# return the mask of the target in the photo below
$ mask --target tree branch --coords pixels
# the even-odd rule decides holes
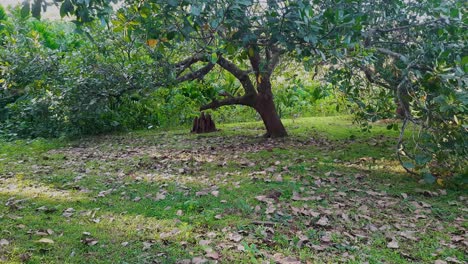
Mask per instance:
[[[408,118],[404,118],[400,132],[399,138],[397,146],[397,152],[396,150],[397,157],[401,166],[409,173],[414,175],[418,175],[418,174],[407,167],[405,165],[403,161],[401,156],[405,153],[404,150],[404,146],[403,141],[405,129],[407,124]]]
[[[201,79],[212,70],[215,65],[216,64],[210,63],[205,66],[195,71],[184,75],[177,78],[176,81],[177,83],[194,80],[197,79]]]
[[[253,106],[254,97],[251,95],[245,95],[241,97],[231,97],[220,101],[216,100],[214,100],[208,104],[205,105],[200,107],[200,111],[203,111],[209,109],[216,109],[222,106],[233,105],[238,105]]]
[[[248,75],[248,72],[240,69],[233,63],[227,60],[223,57],[219,56],[217,63],[224,69],[231,73],[233,75],[239,80],[243,87],[246,95],[249,94],[255,94],[257,93]]]
[[[390,90],[394,90],[396,89],[392,87],[388,84],[378,80],[372,70],[366,67],[362,66],[358,66],[365,75],[366,78],[370,83],[378,85]]]
[[[204,54],[198,54],[194,56],[186,59],[175,64],[175,68],[177,71],[177,76],[178,76],[184,72],[182,71],[184,71],[192,65],[196,63],[201,61],[205,61],[205,58]]]
[[[405,56],[399,53],[383,48],[376,48],[376,50],[382,53],[393,57],[402,60],[403,62],[407,62],[408,60],[409,59]]]
[[[404,30],[415,27],[424,26],[437,23],[443,21],[443,20],[441,17],[440,19],[428,21],[423,23],[417,24],[411,24],[397,27],[393,28],[381,29],[376,28],[372,29],[371,30],[369,33],[377,33],[375,32],[382,33],[386,33],[391,32]]]
[[[271,75],[279,62],[280,56],[282,53],[282,51],[276,48],[272,48],[271,52],[271,56],[269,60],[267,72],[270,77]]]
[[[256,76],[258,76],[260,73],[261,75],[260,68],[260,60],[261,62],[260,54],[252,47],[250,47],[249,50],[249,56],[248,56],[253,69]],[[251,49],[255,50],[254,51],[252,56],[251,57],[250,50]]]

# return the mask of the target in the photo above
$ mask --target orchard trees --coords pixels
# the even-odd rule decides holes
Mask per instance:
[[[244,89],[240,94],[225,94],[225,99],[215,99],[210,103],[201,107],[201,110],[212,109],[227,105],[239,104],[254,108],[262,118],[266,128],[266,137],[280,137],[288,135],[278,115],[274,104],[271,80],[280,59],[285,56],[313,62],[327,59],[326,54],[328,50],[341,48],[344,39],[354,39],[359,33],[362,13],[358,10],[350,8],[352,4],[345,1],[323,1],[317,4],[310,1],[258,0],[211,0],[169,1],[156,0],[152,1],[126,1],[111,22],[116,30],[122,31],[129,36],[138,35],[146,40],[154,49],[150,52],[175,55],[163,58],[173,62],[173,79],[177,82],[200,79],[216,67],[224,70],[235,76]],[[79,22],[87,22],[92,15],[100,16],[109,5],[109,1],[73,1],[67,0],[61,4],[62,13],[76,15]],[[101,16],[104,22],[107,17]]]
[[[332,2],[318,6],[308,1],[231,1],[206,0],[204,1],[144,1],[137,4],[131,4],[124,12],[119,11],[118,15],[125,16],[125,21],[134,21],[137,25],[126,27],[137,31],[143,29],[147,37],[156,40],[158,48],[168,47],[172,49],[188,45],[191,49],[185,54],[192,54],[183,60],[174,64],[175,79],[177,82],[201,78],[215,67],[221,68],[234,76],[244,88],[240,94],[224,94],[225,99],[215,99],[210,103],[201,107],[201,110],[212,109],[227,105],[239,104],[254,108],[263,120],[267,137],[284,137],[287,133],[279,117],[274,103],[271,79],[282,56],[302,58],[323,54],[320,48],[340,44],[337,40],[344,31],[350,31],[355,23],[345,23],[352,18],[339,17],[336,21],[329,20],[336,14],[329,14],[332,8],[346,10],[346,4],[334,6]]]
[[[403,121],[401,126],[394,124],[388,127],[401,130],[397,153],[401,163],[408,172],[422,172],[426,180],[431,181],[457,172],[466,173],[467,163],[465,158],[468,154],[466,117],[468,98],[467,91],[468,79],[466,73],[468,69],[467,42],[467,28],[466,1],[373,1],[372,5],[363,3],[358,8],[367,15],[365,28],[361,32],[361,38],[345,56],[337,56],[329,76],[331,81],[343,91],[354,102],[362,108],[358,114],[361,120],[376,120],[390,117],[391,110],[396,104],[398,115]],[[409,125],[412,133],[404,132]]]
[[[466,157],[467,143],[466,113],[467,29],[466,2],[459,0],[432,0],[424,1],[402,0],[387,1],[341,0],[159,0],[123,1],[114,17],[110,15],[111,0],[59,0],[62,15],[74,15],[79,23],[84,23],[98,16],[104,24],[112,24],[114,29],[123,32],[130,40],[148,44],[148,51],[158,58],[170,62],[170,79],[177,83],[201,78],[214,69],[221,69],[233,75],[244,88],[241,92],[234,94],[224,93],[224,98],[216,98],[209,104],[202,106],[201,110],[236,104],[244,105],[254,108],[262,118],[266,128],[266,136],[281,137],[287,134],[275,108],[271,77],[282,73],[275,70],[282,58],[295,59],[307,68],[325,71],[328,81],[343,91],[351,102],[361,109],[356,115],[363,120],[375,120],[394,116],[395,108],[403,120],[398,150],[402,163],[408,171],[423,170],[428,179],[432,179],[437,167],[452,168],[457,164],[461,170],[467,162],[457,162],[457,157]],[[410,149],[405,148],[405,129],[409,123],[414,125],[413,131],[417,131]],[[396,124],[389,127],[399,129]],[[407,157],[411,162],[404,161]]]

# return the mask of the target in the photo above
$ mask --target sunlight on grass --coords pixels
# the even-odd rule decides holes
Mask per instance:
[[[384,171],[387,173],[392,173],[399,174],[407,172],[402,168],[402,167],[399,162],[393,160],[381,159],[377,160],[361,158],[355,162],[350,162],[343,165],[343,167],[353,168],[362,170],[377,171]]]
[[[20,149],[26,142],[10,143],[4,149],[7,162],[0,164],[0,202],[9,205],[0,209],[4,243],[10,243],[0,249],[0,259],[19,264],[26,255],[31,263],[118,263],[122,260],[132,263],[172,263],[197,257],[218,258],[221,263],[263,263],[280,256],[298,259],[304,263],[361,263],[365,262],[408,263],[412,260],[429,263],[443,256],[463,259],[459,234],[466,224],[463,215],[464,197],[462,192],[419,183],[419,179],[405,174],[395,157],[395,132],[386,130],[384,125],[376,124],[370,133],[360,133],[347,117],[286,119],[290,137],[278,139],[263,139],[263,124],[258,122],[223,125],[220,132],[199,135],[183,130],[162,131],[158,130],[90,137],[63,148],[50,145],[45,141],[27,143],[36,156],[27,156],[28,150]],[[400,250],[386,246],[394,239],[399,242]],[[54,244],[37,243],[42,238],[52,239]],[[440,243],[440,239],[456,241],[448,245]],[[440,251],[439,257],[431,255],[436,250]],[[413,259],[402,256],[402,251]],[[344,262],[343,255],[350,256]]]
[[[188,223],[175,219],[159,219],[155,217],[147,217],[142,215],[124,214],[119,214],[103,212],[100,218],[103,219],[96,227],[100,229],[108,229],[118,236],[114,238],[124,241],[127,239],[134,239],[135,236],[139,237],[143,240],[158,240],[181,241],[191,239],[198,234],[193,234],[194,227]]]
[[[13,178],[2,179],[0,182],[0,194],[5,195],[19,195],[23,196],[27,198],[45,198],[63,201],[75,201],[89,199],[85,194],[73,191],[63,190],[59,190],[48,187],[38,182],[30,180],[25,180],[21,179],[21,175],[17,175],[17,177]]]

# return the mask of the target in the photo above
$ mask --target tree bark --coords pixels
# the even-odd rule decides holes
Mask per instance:
[[[271,91],[271,86],[267,91],[259,92],[256,97],[254,108],[260,115],[267,131],[266,132],[265,137],[278,138],[287,136],[287,132],[277,112],[274,104],[273,95]],[[268,81],[268,85],[272,86],[271,85]]]
[[[218,108],[222,106],[233,105],[244,105],[254,108],[259,114],[265,126],[266,130],[265,137],[270,137],[275,138],[287,136],[287,132],[277,112],[274,104],[270,78],[274,68],[278,62],[280,53],[275,50],[272,54],[268,55],[267,66],[266,70],[262,71],[260,67],[261,58],[257,52],[249,58],[256,78],[256,89],[246,70],[242,70],[233,63],[220,56],[217,62],[221,67],[229,72],[237,78],[244,89],[245,93],[243,96],[232,96],[220,101],[214,100],[208,104],[201,106],[200,111]]]

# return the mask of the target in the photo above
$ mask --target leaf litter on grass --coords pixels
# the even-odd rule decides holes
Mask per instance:
[[[179,135],[172,137],[159,137],[157,143],[149,137],[125,136],[106,136],[81,142],[76,146],[49,151],[46,155],[67,158],[41,160],[33,159],[24,161],[24,165],[35,165],[33,175],[26,166],[19,169],[31,179],[42,181],[51,175],[66,172],[74,176],[55,188],[86,190],[92,207],[102,209],[85,216],[90,211],[78,204],[56,208],[50,205],[27,206],[14,197],[8,197],[9,210],[0,213],[3,219],[16,210],[35,210],[44,215],[39,218],[45,222],[48,215],[60,214],[64,219],[87,226],[103,225],[103,221],[109,225],[108,235],[83,233],[81,239],[71,242],[71,247],[87,246],[104,260],[108,249],[133,250],[135,245],[145,252],[159,251],[159,262],[165,258],[178,259],[172,252],[178,247],[193,257],[188,259],[193,263],[216,261],[227,263],[250,259],[286,263],[367,261],[376,257],[390,262],[396,256],[386,250],[399,253],[400,262],[464,261],[460,258],[466,247],[466,221],[462,210],[467,200],[459,199],[451,204],[461,210],[450,210],[454,217],[448,221],[434,215],[434,210],[442,206],[436,198],[450,196],[449,190],[400,191],[397,184],[377,176],[383,171],[371,171],[365,164],[375,164],[375,159],[334,159],[333,154],[343,143],[324,139],[302,139],[291,137],[287,139],[273,140],[217,134],[205,137]],[[133,231],[121,237],[112,236],[112,224],[107,215],[115,210],[115,206],[123,206],[121,216],[127,216],[127,210],[150,219],[171,221],[171,225],[157,224],[154,230],[144,221]],[[2,248],[9,248],[12,243],[18,244],[13,230],[7,237],[2,239]],[[431,240],[434,248],[423,251],[419,247]],[[57,243],[45,243],[55,238],[41,238],[42,242],[54,247]],[[17,221],[13,215],[9,220],[12,226]],[[62,239],[72,234],[64,232]],[[27,252],[34,258],[36,253]],[[64,229],[60,225],[53,229]],[[145,185],[155,187],[149,190]]]

